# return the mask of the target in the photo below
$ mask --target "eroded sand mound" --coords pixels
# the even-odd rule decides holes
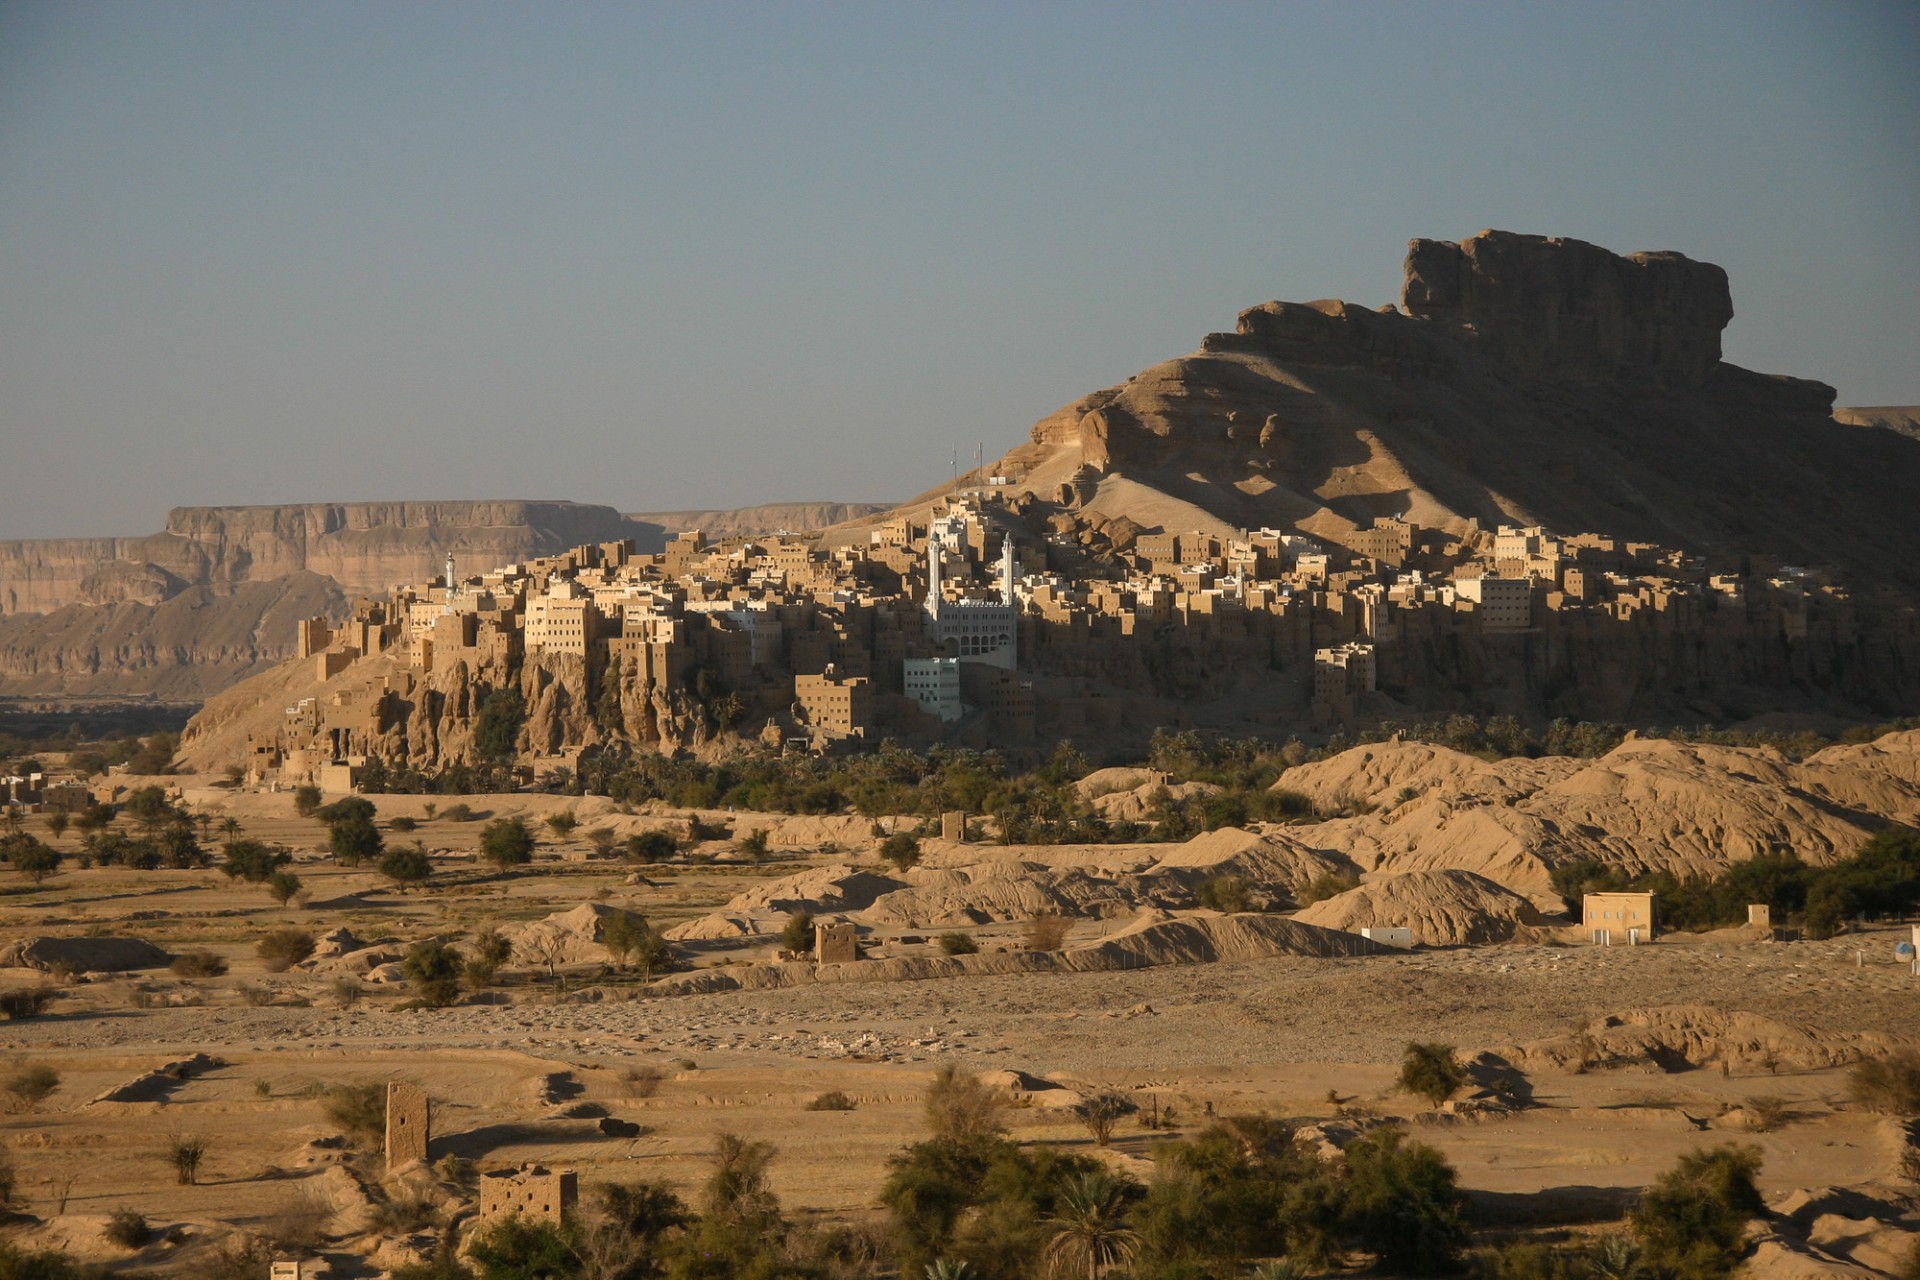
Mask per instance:
[[[0,948],[0,968],[31,968],[43,971],[64,968],[77,972],[111,972],[164,967],[172,958],[164,950],[142,939],[123,937],[39,937],[15,941]]]
[[[1748,1012],[1721,1010],[1695,1004],[1629,1010],[1595,1019],[1574,1033],[1495,1050],[1499,1055],[1524,1068],[1565,1070],[1649,1066],[1671,1071],[1725,1063],[1732,1071],[1815,1070],[1845,1065],[1866,1054],[1881,1054],[1898,1046],[1898,1037],[1879,1033],[1834,1034],[1809,1025],[1784,1022]]]
[[[1131,925],[1103,939],[1058,952],[1012,952],[955,956],[929,956],[820,965],[804,961],[704,969],[656,980],[645,989],[655,996],[673,996],[737,990],[770,990],[815,984],[906,981],[988,975],[1096,972],[1166,965],[1256,959],[1285,955],[1327,957],[1368,955],[1379,949],[1366,939],[1265,914],[1211,915],[1172,919],[1150,911]]]
[[[587,902],[566,911],[552,914],[540,920],[501,930],[512,942],[511,963],[518,965],[560,965],[606,963],[613,958],[604,943],[608,922],[621,916],[638,924],[643,918],[637,913],[595,902]]]
[[[902,887],[902,881],[856,869],[844,864],[833,864],[808,870],[759,885],[734,897],[727,905],[728,912],[774,911],[784,914],[856,910],[869,906],[879,897]]]
[[[1359,869],[1343,855],[1304,844],[1279,830],[1254,831],[1236,827],[1223,827],[1172,847],[1147,870],[1146,874],[1197,880],[1225,875],[1238,876],[1253,886],[1292,894],[1325,872],[1348,873]]]
[[[1305,837],[1320,846],[1341,849],[1370,871],[1471,870],[1551,908],[1550,870],[1564,861],[1591,857],[1631,873],[1667,870],[1683,877],[1712,874],[1732,863],[1784,846],[1819,865],[1851,855],[1883,820],[1920,822],[1920,732],[1889,734],[1871,745],[1828,748],[1797,765],[1775,751],[1631,738],[1598,760],[1555,758],[1491,762],[1418,742],[1375,743],[1287,771],[1275,786],[1303,792],[1324,808],[1364,802],[1372,811],[1306,828]]]
[[[1377,879],[1303,909],[1294,916],[1295,921],[1352,932],[1368,927],[1404,927],[1411,930],[1415,943],[1431,946],[1477,945],[1508,941],[1523,927],[1544,925],[1545,920],[1530,900],[1470,871],[1416,871]]]

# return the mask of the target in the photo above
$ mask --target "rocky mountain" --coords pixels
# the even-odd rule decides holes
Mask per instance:
[[[1845,424],[1889,430],[1920,440],[1920,406],[1839,407],[1834,413],[1835,419]]]
[[[1910,491],[1920,472],[1920,440],[1835,421],[1832,389],[1816,382],[1753,372],[1721,361],[1721,334],[1733,313],[1728,277],[1720,268],[1672,253],[1618,254],[1578,241],[1488,230],[1460,243],[1414,240],[1406,258],[1401,305],[1376,310],[1334,300],[1265,303],[1242,312],[1233,331],[1206,335],[1199,348],[1049,413],[994,469],[1037,498],[1149,528],[1278,527],[1342,542],[1377,516],[1398,515],[1454,533],[1504,522],[1652,541],[1709,555],[1754,555],[1839,568],[1858,581],[1920,587],[1920,521]]]
[[[737,509],[667,511],[630,514],[627,519],[639,525],[655,527],[660,531],[652,536],[664,541],[667,536],[690,530],[700,529],[712,539],[761,536],[784,532],[796,534],[813,532],[840,523],[865,518],[889,509],[886,504],[827,502],[795,502],[767,504]],[[642,552],[658,550],[637,538],[636,544]]]

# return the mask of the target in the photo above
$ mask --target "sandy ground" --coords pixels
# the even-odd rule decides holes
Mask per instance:
[[[1174,1108],[1173,1129],[1125,1125],[1108,1158],[1146,1176],[1153,1144],[1205,1124],[1208,1113],[1263,1112],[1314,1120],[1345,1106],[1407,1119],[1456,1163],[1467,1188],[1489,1193],[1642,1187],[1684,1150],[1735,1135],[1762,1147],[1768,1189],[1887,1180],[1900,1154],[1891,1123],[1845,1105],[1843,1071],[1770,1074],[1638,1070],[1536,1074],[1534,1108],[1488,1121],[1445,1121],[1391,1087],[1406,1042],[1437,1039],[1470,1051],[1561,1034],[1606,1012],[1682,1003],[1749,1012],[1834,1032],[1920,1032],[1920,981],[1893,959],[1893,931],[1817,943],[1774,944],[1709,937],[1636,948],[1505,946],[1329,960],[1300,958],[1116,972],[813,987],[645,1000],[619,979],[561,993],[525,974],[483,1002],[444,1010],[402,1010],[406,991],[381,988],[342,1008],[330,978],[264,972],[250,941],[279,924],[408,938],[538,917],[598,897],[668,924],[709,911],[754,880],[801,866],[650,868],[639,885],[619,863],[549,861],[504,878],[468,860],[481,825],[432,822],[417,833],[440,856],[434,885],[405,890],[317,860],[318,824],[278,812],[284,796],[241,801],[247,835],[301,846],[307,905],[285,908],[218,873],[67,869],[38,889],[7,875],[0,891],[0,940],[51,933],[134,933],[175,951],[207,946],[230,961],[227,977],[191,982],[160,970],[73,984],[43,1019],[0,1024],[6,1061],[54,1066],[63,1082],[49,1099],[0,1119],[30,1211],[98,1214],[130,1206],[157,1222],[217,1219],[261,1228],[313,1201],[316,1183],[300,1169],[305,1144],[331,1134],[314,1093],[333,1082],[402,1079],[423,1085],[435,1101],[433,1156],[461,1154],[487,1167],[533,1159],[579,1168],[584,1182],[658,1178],[688,1189],[723,1128],[778,1145],[773,1184],[789,1205],[853,1217],[871,1210],[890,1153],[920,1135],[919,1098],[937,1063],[1024,1071],[1126,1090],[1144,1105]],[[200,1051],[225,1064],[170,1088],[160,1102],[90,1103],[86,1100],[171,1058]],[[1728,1135],[1711,1126],[1727,1106],[1757,1095],[1785,1100],[1790,1118],[1772,1133]],[[1083,1128],[1061,1111],[1033,1106],[1013,1112],[1015,1136],[1091,1149]],[[204,1134],[212,1143],[201,1185],[178,1187],[160,1152],[173,1134]],[[828,1089],[851,1095],[854,1111],[807,1111],[805,1103]],[[638,1065],[664,1073],[652,1096],[639,1096],[625,1075]],[[19,970],[0,972],[0,985],[40,980]],[[1085,921],[1083,935],[1120,926]]]

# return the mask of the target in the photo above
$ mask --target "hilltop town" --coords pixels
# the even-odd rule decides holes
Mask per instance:
[[[1565,675],[1556,710],[1583,718],[1630,713],[1648,661],[1665,662],[1671,688],[1702,684],[1733,653],[1761,685],[1774,670],[1826,684],[1853,679],[1844,656],[1861,629],[1851,592],[1821,571],[1751,559],[1731,566],[1653,544],[1511,526],[1453,534],[1386,517],[1352,534],[1349,547],[1277,530],[1145,532],[1002,493],[1004,475],[934,504],[927,522],[897,514],[840,546],[815,538],[733,538],[710,544],[699,530],[679,534],[657,555],[620,540],[463,575],[451,555],[441,577],[357,603],[343,625],[312,617],[300,626],[298,698],[272,723],[222,713],[255,697],[250,684],[213,703],[184,748],[209,768],[245,734],[244,761],[254,778],[349,787],[390,775],[518,760],[529,775],[577,769],[583,752],[696,747],[726,737],[824,753],[892,740],[1021,748],[1060,738],[1114,740],[1203,720],[1215,699],[1236,703],[1213,722],[1286,735],[1344,731],[1434,708],[1426,687],[1438,656],[1470,652],[1522,672],[1533,663]],[[493,698],[517,700],[508,742],[475,740]]]

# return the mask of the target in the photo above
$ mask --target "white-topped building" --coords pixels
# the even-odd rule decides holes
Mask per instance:
[[[955,641],[954,655],[964,661],[977,662],[1012,670],[1017,668],[1017,626],[1018,610],[1014,586],[1014,555],[1011,535],[1003,541],[999,575],[999,599],[948,599],[944,593],[941,573],[943,544],[938,530],[928,537],[929,586],[925,603],[930,639],[939,644]]]

